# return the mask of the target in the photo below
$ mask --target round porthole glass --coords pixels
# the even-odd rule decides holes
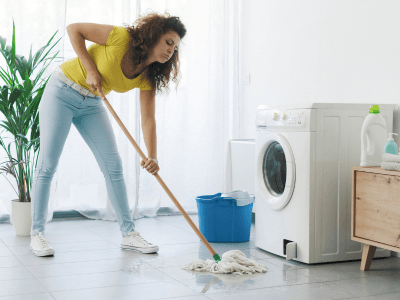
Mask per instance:
[[[263,160],[263,165],[262,169],[264,182],[268,190],[272,195],[276,197],[282,195],[285,189],[286,179],[287,176],[286,159],[282,146],[277,141],[273,141],[268,147],[265,152]]]

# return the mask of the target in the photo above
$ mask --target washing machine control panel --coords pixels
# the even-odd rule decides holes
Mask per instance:
[[[304,109],[286,110],[264,109],[258,109],[256,119],[256,124],[257,128],[264,129],[276,129],[283,130],[282,126],[285,127],[289,130],[302,131],[313,131],[312,128],[315,122],[314,122],[316,110],[314,109]]]

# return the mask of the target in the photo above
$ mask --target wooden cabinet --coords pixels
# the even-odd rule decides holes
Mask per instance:
[[[365,271],[369,270],[377,246],[378,247],[397,252],[400,252],[400,172],[384,170],[380,167],[364,167],[358,166],[352,168],[352,200],[351,239],[360,242],[364,244],[361,265],[361,270]]]

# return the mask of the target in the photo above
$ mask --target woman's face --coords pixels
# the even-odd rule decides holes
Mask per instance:
[[[165,63],[171,58],[174,53],[174,51],[179,49],[178,48],[180,43],[180,39],[179,35],[175,32],[173,31],[169,31],[161,37],[157,43],[154,48],[151,57],[152,57],[151,62],[157,61],[161,63]]]

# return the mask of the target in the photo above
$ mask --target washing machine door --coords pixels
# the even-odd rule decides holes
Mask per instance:
[[[263,144],[258,154],[257,163],[257,183],[262,195],[270,209],[277,210],[283,209],[289,202],[293,193],[295,182],[295,163],[293,154],[290,146],[286,139],[280,134],[270,134],[263,139]]]

